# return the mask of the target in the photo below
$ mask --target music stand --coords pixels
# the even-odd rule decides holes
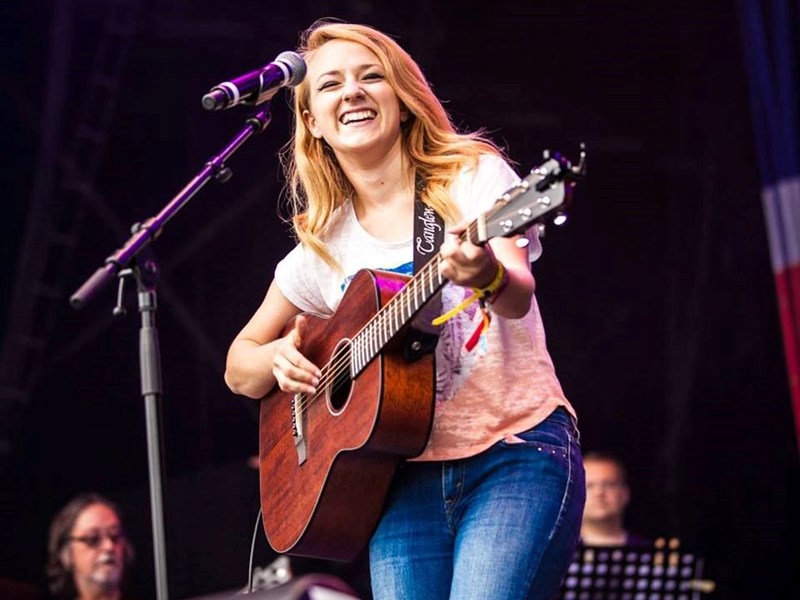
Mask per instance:
[[[600,547],[596,546],[579,546],[564,578],[558,598],[562,600],[700,600],[700,593],[713,591],[714,583],[702,579],[703,559],[695,553],[681,548],[677,539],[667,541],[660,539],[653,545]]]

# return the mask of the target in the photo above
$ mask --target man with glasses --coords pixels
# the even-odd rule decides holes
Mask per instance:
[[[95,493],[85,493],[77,496],[65,505],[54,518],[51,524],[48,543],[47,575],[50,592],[54,598],[69,600],[125,600],[124,587],[125,577],[134,557],[133,547],[125,535],[118,508],[113,502]]]

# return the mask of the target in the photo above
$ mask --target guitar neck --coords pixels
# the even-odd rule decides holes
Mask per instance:
[[[373,360],[398,333],[448,281],[439,272],[440,254],[436,253],[404,286],[401,290],[390,299],[351,340],[351,375],[355,377]]]

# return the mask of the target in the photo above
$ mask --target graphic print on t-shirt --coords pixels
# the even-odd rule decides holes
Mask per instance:
[[[413,275],[413,262],[408,262],[398,266],[386,268],[382,267],[372,267],[372,269],[395,273],[407,276]],[[340,285],[341,292],[344,292],[349,285],[356,273],[346,276]]]

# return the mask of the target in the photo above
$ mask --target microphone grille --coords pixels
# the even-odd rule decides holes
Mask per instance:
[[[304,60],[298,53],[291,51],[284,51],[276,57],[275,62],[281,62],[289,68],[290,76],[286,84],[288,87],[293,87],[299,84],[305,77],[307,68]]]

